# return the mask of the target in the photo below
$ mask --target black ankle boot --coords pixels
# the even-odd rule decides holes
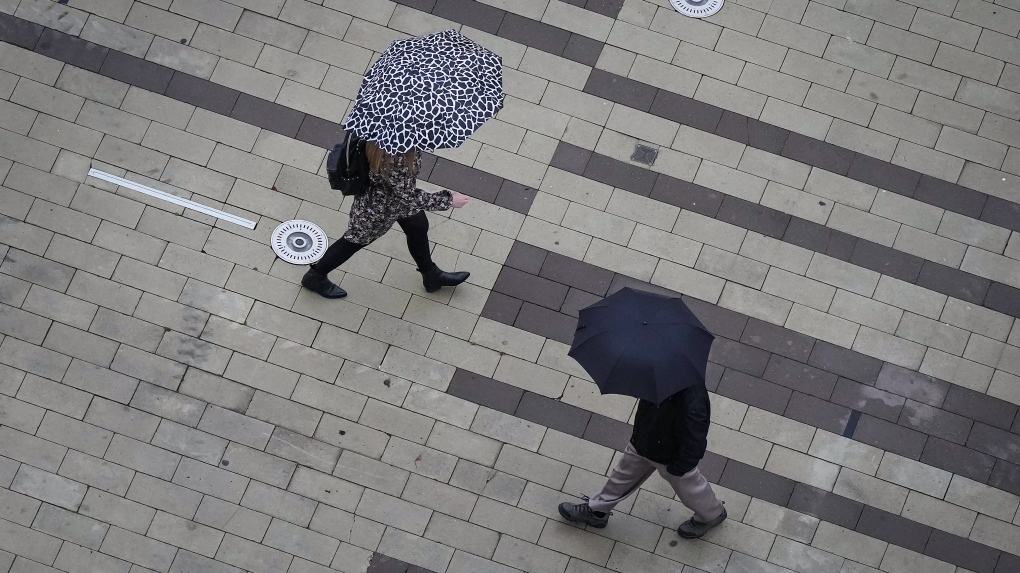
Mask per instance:
[[[326,298],[342,298],[347,296],[347,292],[343,289],[330,281],[327,275],[320,273],[311,267],[302,278],[301,282],[302,286],[317,293]]]
[[[432,293],[438,291],[441,287],[459,285],[469,278],[470,273],[466,272],[457,272],[449,273],[442,270],[434,264],[429,271],[417,270],[422,274],[424,287],[427,292]]]

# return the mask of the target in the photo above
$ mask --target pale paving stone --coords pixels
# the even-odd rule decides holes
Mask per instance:
[[[1003,520],[1009,520],[1020,504],[1020,497],[1015,495],[971,480],[958,475],[954,475],[945,496],[945,501]]]
[[[156,430],[159,421],[157,417],[102,398],[94,398],[90,404],[89,409],[84,421],[88,422],[143,441],[149,441]],[[132,382],[137,385],[137,380]]]
[[[865,354],[888,361],[906,368],[919,368],[924,355],[924,349],[922,345],[865,327],[862,327],[859,331],[852,348]]]
[[[779,269],[769,269],[768,275],[761,289],[764,292],[824,311],[828,309],[832,302],[837,289],[821,282]]]
[[[480,407],[470,430],[483,435],[533,451],[538,451],[545,433],[545,428],[498,411]]]
[[[87,489],[85,485],[39,469],[23,464],[20,468],[11,486],[11,490],[73,511],[77,510],[83,499]]]
[[[89,490],[84,499],[80,510],[80,514],[138,533],[144,533],[148,528],[157,510],[112,494],[106,493],[93,488]]]
[[[955,298],[949,298],[943,310],[940,320],[972,332],[979,333],[997,340],[1005,340],[1009,335],[1009,330],[1013,328],[1014,324],[1013,318],[980,306],[974,305]]]
[[[605,209],[608,204],[613,193],[613,188],[608,185],[592,181],[571,173],[554,168],[550,168],[546,174],[539,189],[544,192],[575,202],[590,206],[599,209]],[[527,219],[523,226],[529,225]]]
[[[775,445],[769,455],[769,459],[765,466],[766,470],[792,479],[799,482],[808,484],[830,492],[835,483],[840,470],[839,466]]]
[[[848,347],[852,345],[858,331],[858,325],[854,322],[848,321],[802,305],[794,304],[785,324],[789,328],[844,347]]]
[[[803,514],[757,499],[752,499],[743,520],[748,525],[805,543],[810,543],[820,525],[819,520],[815,517]]]
[[[842,567],[844,559],[836,555],[780,537],[773,546],[769,556],[769,561],[801,572],[819,573],[831,571],[836,572]]]
[[[639,224],[635,229],[627,247],[686,266],[693,266],[698,260],[703,244],[676,235]],[[652,261],[653,269],[656,261]],[[668,228],[672,228],[672,222]]]
[[[893,245],[895,249],[954,268],[958,268],[964,258],[967,247],[963,244],[943,238],[909,226],[902,226]]]
[[[386,432],[390,434],[399,436],[416,443],[425,443],[434,423],[433,419],[408,411],[402,410],[391,405],[374,400],[369,400],[358,421],[363,424]]]
[[[553,398],[560,397],[569,377],[564,373],[558,372],[505,354],[501,358],[493,377],[497,380]]]
[[[40,532],[36,532],[26,527],[4,520],[0,524],[0,548],[9,549],[27,557],[42,562],[53,563],[62,544],[61,540]]]
[[[952,477],[951,473],[931,467],[913,460],[887,452],[884,457],[876,475],[878,477],[933,496],[940,499],[944,496]]]
[[[779,70],[787,53],[787,48],[771,42],[763,40],[725,28],[716,46],[716,51],[774,70]]]
[[[683,68],[645,56],[619,50],[611,46],[606,46],[600,57],[597,68],[617,73],[643,83],[655,86],[688,97],[693,97],[701,79],[701,75]],[[608,60],[618,51],[622,52],[619,57],[623,62],[617,64]]]
[[[713,422],[738,431],[747,414],[749,407],[742,403],[718,394],[711,393],[709,394],[713,416]],[[749,426],[759,428],[764,426],[767,431],[767,420],[763,421],[764,417],[759,416],[758,418],[749,422]],[[760,431],[758,434],[753,434],[762,437]],[[628,410],[628,414],[632,407]]]
[[[191,42],[191,46],[209,53],[226,58],[251,66],[255,64],[262,47],[261,43],[200,22],[200,24]]]
[[[293,558],[291,555],[282,552],[232,535],[226,535],[217,552],[216,556],[217,560],[232,564],[247,570],[260,570],[267,571],[288,569]]]
[[[223,536],[223,532],[162,512],[158,512],[153,520],[147,535],[153,538],[208,557],[214,556]]]
[[[724,280],[714,276],[666,261],[660,261],[650,281],[654,285],[660,286],[707,301],[714,304],[725,294],[724,288],[745,288],[731,283],[727,284]]]
[[[799,107],[770,97],[761,113],[761,120],[767,123],[771,123],[812,138],[823,140],[832,121],[830,117],[817,112]]]
[[[907,573],[915,571],[930,571],[934,573],[949,573],[953,571],[953,565],[903,548],[895,545],[890,545],[882,561],[881,569],[897,573]]]
[[[307,527],[315,511],[316,503],[288,491],[255,482],[245,491],[244,497],[239,502],[242,506],[268,515],[278,519],[284,519],[302,526]]]
[[[885,542],[827,522],[821,522],[814,538],[810,544],[814,547],[850,559],[862,562],[868,565],[879,566],[889,544]]]
[[[3,101],[0,106],[4,113],[3,121],[0,124],[1,127],[22,135],[27,135],[39,114],[28,107]]]
[[[874,299],[893,305],[929,318],[937,319],[941,316],[948,297],[887,276],[882,276],[877,287],[874,292]]]
[[[890,160],[895,150],[897,139],[869,128],[839,119],[835,119],[826,136],[825,141],[873,157],[886,161]],[[869,111],[867,116],[869,120],[872,116],[873,106]]]
[[[10,44],[5,43],[0,49],[0,69],[24,77],[49,85],[53,85],[59,77],[63,63]]]
[[[3,404],[4,411],[0,417],[5,425],[30,433],[35,433],[46,411],[42,408],[36,407],[28,403],[4,396],[0,400]]]
[[[354,511],[362,495],[364,488],[326,474],[318,472],[299,465],[287,490],[346,511]]]
[[[42,503],[37,499],[8,490],[0,490],[0,515],[7,520],[27,527],[31,526]],[[58,508],[47,504],[45,513],[52,517]],[[47,533],[54,533],[52,526]],[[45,520],[47,515],[39,516]],[[61,538],[65,535],[56,535]]]
[[[903,512],[903,516],[918,522],[965,538],[970,532],[977,516],[974,511],[964,509],[952,504],[912,491],[908,496]]]
[[[379,370],[359,365],[351,361],[346,361],[336,381],[337,385],[381,401],[396,405],[400,404],[405,398],[411,386],[412,382],[388,374]],[[389,385],[385,384],[388,379]],[[359,408],[364,406],[359,404]]]
[[[431,510],[416,505],[369,489],[365,491],[356,513],[390,526],[397,527],[413,533],[423,534],[432,514]]]
[[[764,439],[775,444],[779,444],[800,452],[807,452],[815,432],[815,428],[751,406],[739,427],[741,432]]]
[[[905,502],[908,492],[907,488],[848,469],[844,468],[840,473],[832,492],[898,515]]]
[[[774,324],[784,325],[794,304],[790,301],[752,289],[731,283],[724,288],[719,299],[719,305],[725,308],[746,314]]]
[[[755,288],[760,288],[765,280],[768,266],[753,260],[706,245],[701,251],[695,268],[703,272]]]
[[[211,464],[218,464],[227,445],[227,441],[197,430],[163,419],[152,441],[153,445]]]
[[[673,531],[665,530],[661,536],[655,552],[672,560],[681,562],[698,570],[702,570],[712,573],[722,573],[726,563],[733,552],[729,549],[711,543],[705,542],[695,544],[675,545],[670,544],[677,539]]]
[[[727,524],[715,528],[703,537],[707,542],[738,551],[760,558],[767,558],[770,550],[776,538],[774,534],[766,532],[751,526],[746,525],[735,520],[727,520]]]
[[[764,179],[708,161],[703,161],[698,169],[694,182],[709,188],[753,202],[759,202],[768,182]],[[686,212],[688,216],[705,217],[685,211],[679,216],[682,221],[685,217]],[[682,233],[675,228],[674,232]]]
[[[496,561],[518,569],[540,573],[557,573],[565,571],[568,561],[567,556],[549,550],[509,536],[502,536],[493,557]]]
[[[756,118],[763,114],[763,110],[766,106],[767,97],[756,92],[729,84],[711,77],[704,77],[699,85],[693,98],[697,100],[715,105],[734,112]],[[709,70],[697,70],[707,74]]]
[[[744,150],[738,169],[766,179],[799,189],[803,188],[808,178],[811,167],[795,161],[777,157],[773,155],[751,147]]]
[[[766,16],[758,33],[758,37],[790,47],[800,51],[821,57],[828,42],[829,34],[794,23],[800,21],[800,16],[791,18],[775,17],[770,14]]]
[[[937,373],[942,378],[952,383],[966,387],[979,392],[986,392],[993,374],[993,369],[983,365],[942,352],[933,348],[928,350],[919,371],[930,375]]]
[[[394,556],[398,559],[429,570],[445,570],[453,555],[454,549],[433,542],[392,528],[387,528],[379,545],[379,552]]]
[[[218,62],[219,57],[191,47],[183,45],[179,42],[156,37],[152,42],[146,54],[145,59],[154,63],[198,77],[208,79],[212,74]]]
[[[607,564],[614,545],[612,540],[591,533],[561,522],[551,521],[543,530],[538,545],[587,561],[599,564]]]
[[[395,346],[391,346],[380,368],[384,372],[398,376],[403,379],[418,383],[442,391],[446,390],[455,372],[455,368],[447,364],[406,351]]]
[[[126,404],[130,399],[137,385],[138,381],[103,368],[78,360],[73,360],[63,380],[64,384]]]
[[[115,21],[97,17],[95,11],[85,23],[80,35],[81,39],[93,42],[102,46],[129,54],[143,59],[154,37],[153,34],[119,23],[122,19]]]
[[[965,331],[949,325],[943,322],[933,320],[913,314],[907,313],[902,319],[896,332],[897,336],[928,346],[943,350],[959,356],[965,348],[969,334]]]
[[[769,455],[771,444],[764,440],[721,426],[715,426],[710,432],[708,438],[708,450],[718,454],[760,468],[764,467]]]

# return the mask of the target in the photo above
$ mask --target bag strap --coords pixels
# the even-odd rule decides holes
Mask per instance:
[[[350,170],[350,149],[352,141],[353,133],[348,131],[345,146],[345,150],[347,158],[346,165],[348,170]]]

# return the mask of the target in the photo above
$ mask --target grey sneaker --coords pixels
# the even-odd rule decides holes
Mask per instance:
[[[597,515],[590,507],[588,503],[576,504],[565,502],[558,505],[558,510],[562,517],[571,522],[583,522],[595,528],[602,528],[606,527],[610,513],[603,513],[601,517]]]
[[[678,534],[685,539],[698,539],[705,535],[709,530],[723,522],[727,517],[727,513],[724,507],[723,512],[716,518],[706,523],[699,522],[693,517],[689,520],[681,524],[678,529]]]

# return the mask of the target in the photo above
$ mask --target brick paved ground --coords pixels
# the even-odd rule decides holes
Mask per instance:
[[[1016,573],[1020,566],[1020,186],[1020,5],[1016,0],[734,0],[705,22],[678,16],[665,0],[398,0],[0,0],[0,572],[510,573]],[[266,240],[280,220],[309,219],[339,237],[350,204],[326,186],[322,164],[366,69],[391,39],[457,27],[504,57],[507,107],[461,148],[427,156],[420,186],[458,190],[475,198],[466,209],[431,217],[439,266],[472,271],[468,284],[427,295],[396,229],[334,275],[350,298],[329,302],[298,287],[302,269],[276,260]],[[554,506],[596,491],[628,438],[634,400],[600,394],[566,353],[578,309],[626,285],[681,294],[717,336],[709,370],[715,420],[702,470],[726,501],[730,519],[700,542],[683,541],[672,530],[689,515],[658,477],[620,506],[604,531],[565,525]],[[252,231],[87,176],[90,166],[258,221]]]

